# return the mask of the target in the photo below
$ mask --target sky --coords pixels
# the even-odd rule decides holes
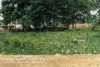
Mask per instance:
[[[1,0],[0,1],[0,9],[1,7]]]
[[[1,1],[3,0],[0,0],[0,10],[1,8]],[[4,18],[0,16],[0,20],[2,20]]]

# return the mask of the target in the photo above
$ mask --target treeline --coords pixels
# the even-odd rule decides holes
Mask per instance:
[[[87,17],[88,19],[90,14],[89,15],[90,10],[96,8],[97,6],[97,1],[95,0],[2,0],[2,8],[1,12],[2,12],[4,18],[3,23],[7,25],[8,24],[12,22],[15,23],[17,21],[21,24],[23,25],[24,30],[28,30],[30,27],[30,25],[33,25],[35,29],[41,28],[45,28],[49,26],[54,27],[58,26],[56,25],[60,23],[65,24],[67,24],[67,29],[69,25],[69,24],[73,24],[77,21],[81,21],[85,22]]]

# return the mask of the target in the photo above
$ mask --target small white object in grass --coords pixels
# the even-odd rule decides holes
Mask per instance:
[[[73,42],[85,42],[85,40],[83,39],[74,39]]]

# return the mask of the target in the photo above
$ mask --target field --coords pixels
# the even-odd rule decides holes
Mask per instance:
[[[99,54],[100,52],[100,31],[98,30],[99,31],[83,30],[67,30],[69,31],[55,32],[8,32],[0,33],[0,53],[3,54],[15,54],[13,55],[20,54],[28,55],[30,54],[35,55],[48,54],[52,55],[59,54]]]

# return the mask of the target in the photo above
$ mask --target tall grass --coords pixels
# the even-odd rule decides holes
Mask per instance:
[[[35,54],[33,55],[38,54],[38,55],[43,54],[96,54],[100,53],[100,31],[96,31],[84,30],[73,30],[75,31],[71,31],[57,32],[37,32],[39,33],[33,32],[29,32],[25,33],[21,32],[12,33],[8,32],[10,33],[0,33],[0,53],[3,54]]]

